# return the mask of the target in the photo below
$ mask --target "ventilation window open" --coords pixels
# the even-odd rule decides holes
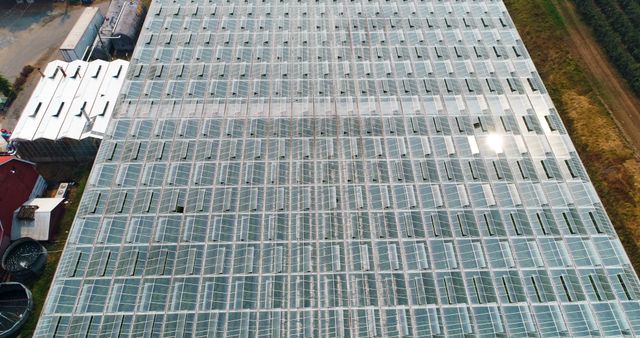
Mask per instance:
[[[70,77],[76,79],[79,75],[79,71],[80,73],[81,66],[78,66],[75,71],[73,75]]]
[[[94,75],[91,77],[96,78],[99,76],[99,75],[102,68],[102,65],[98,66],[98,67]]]
[[[42,102],[39,102],[34,111],[30,116],[31,117],[35,117],[39,111],[42,106]]]
[[[89,102],[85,101],[84,102],[77,114],[74,115],[76,116],[80,116],[84,113],[86,113],[86,108],[88,103]]]
[[[595,228],[598,234],[599,233],[603,233],[602,229],[600,229],[599,224],[596,220],[596,219],[593,212],[589,211],[591,212],[588,212],[590,219]]]
[[[117,72],[116,73],[113,77],[115,78],[119,78],[120,75],[123,68],[123,67],[124,66],[120,65]],[[79,68],[78,69],[79,71]]]
[[[573,219],[570,219],[566,212],[563,212],[562,215],[566,225],[569,230],[571,234],[575,234],[576,232],[574,228]]]
[[[53,115],[54,117],[58,117],[62,111],[64,107],[65,103],[63,102],[62,101],[57,111]]]
[[[567,167],[572,178],[577,178],[581,175],[579,175],[579,171],[575,168],[575,163],[573,163],[572,159],[564,160]]]
[[[141,64],[137,65],[136,66],[134,73],[134,77],[140,77],[142,70],[144,65],[139,65]]]
[[[90,206],[90,213],[95,213],[97,210],[100,202],[101,194],[102,193],[97,193],[97,195],[93,204],[91,208]]]
[[[489,236],[491,236],[495,235],[496,231],[495,230],[495,225],[492,218],[491,214],[484,213],[483,216],[484,221],[487,228],[487,229]]]
[[[633,299],[627,287],[621,274],[619,274],[618,273],[617,278],[624,292],[627,299],[628,300],[633,300]]]
[[[108,150],[107,151],[107,155],[106,159],[110,161],[113,160],[116,149],[118,145],[117,143],[110,143],[107,145],[111,148]]]
[[[161,77],[164,69],[164,65],[161,65],[156,68],[155,77]]]
[[[110,102],[108,101],[107,101],[104,106],[103,110],[102,111],[99,115],[100,116],[105,116],[106,113],[109,107]]]

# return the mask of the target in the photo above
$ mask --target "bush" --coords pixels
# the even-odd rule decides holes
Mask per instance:
[[[14,82],[13,87],[16,92],[20,92],[21,91],[29,76],[35,69],[34,67],[30,65],[25,65],[27,66],[24,66],[20,74],[16,79]]]
[[[24,77],[18,77],[14,82],[13,86],[17,92],[21,91],[23,88],[23,86],[26,82],[26,78]]]
[[[10,102],[15,98],[16,94],[15,90],[11,84],[4,76],[0,75],[0,91],[3,95],[7,97],[8,101]]]
[[[28,77],[35,69],[34,67],[30,65],[25,65],[27,66],[24,66],[20,74],[21,77]]]

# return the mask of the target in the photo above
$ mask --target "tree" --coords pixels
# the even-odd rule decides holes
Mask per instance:
[[[4,76],[0,75],[0,91],[3,95],[7,97],[8,101],[12,101],[15,97],[16,93],[12,85]]]

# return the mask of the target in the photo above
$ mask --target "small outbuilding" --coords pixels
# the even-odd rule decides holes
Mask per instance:
[[[47,186],[46,182],[36,169],[35,164],[12,156],[0,156],[0,176],[1,188],[6,193],[0,194],[0,254],[8,246],[12,231],[13,212],[26,202],[42,195]]]
[[[51,239],[64,213],[64,198],[35,198],[25,203],[14,212],[12,227],[11,239],[14,240],[24,237],[29,237],[39,241],[47,241]]]

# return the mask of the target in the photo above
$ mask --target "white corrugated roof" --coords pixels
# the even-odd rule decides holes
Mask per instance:
[[[82,81],[82,70],[84,62],[77,60],[68,64],[64,71],[66,75],[60,81],[52,97],[41,121],[34,135],[34,139],[43,138],[53,140],[57,139],[57,135],[64,120],[63,119],[67,114],[76,93]]]
[[[100,86],[105,78],[109,64],[107,61],[97,60],[89,64],[81,86],[76,94],[74,102],[71,105],[70,112],[67,117],[63,126],[59,131],[59,138],[81,139],[84,132],[88,125],[88,117],[92,111]],[[82,114],[83,106],[86,114]]]
[[[34,140],[39,138],[54,140],[63,138],[80,139],[87,137],[102,138],[110,118],[128,69],[129,62],[124,60],[117,60],[110,62],[99,60],[88,62],[77,60],[70,63],[59,61],[52,61],[44,71],[45,75],[37,86],[30,100],[25,107],[11,138],[15,140]],[[85,114],[82,113],[83,107]]]
[[[56,90],[60,82],[64,77],[58,68],[66,69],[67,62],[55,60],[49,63],[43,72],[44,76],[40,80],[24,109],[20,118],[13,132],[12,138],[30,140],[34,139],[35,133],[48,107],[52,97]],[[18,133],[16,136],[16,130]]]
[[[87,7],[83,12],[62,44],[60,49],[74,49],[83,35],[84,35],[88,27],[95,16],[98,11],[99,13],[99,8],[95,7]]]
[[[106,76],[100,87],[90,114],[90,118],[94,119],[93,126],[90,130],[83,134],[82,138],[89,137],[101,138],[103,137],[112,114],[121,88],[124,82],[124,78],[129,66],[129,62],[122,60],[118,60],[110,63]],[[113,88],[118,88],[118,90],[113,90]]]

